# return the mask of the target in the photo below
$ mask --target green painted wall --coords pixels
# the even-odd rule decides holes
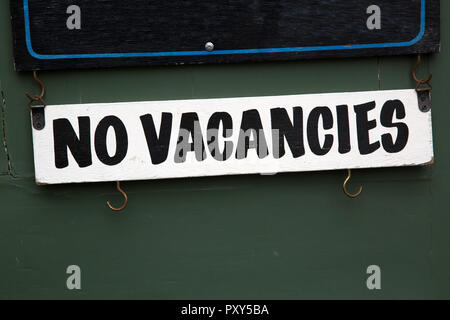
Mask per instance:
[[[345,197],[340,189],[347,172],[329,172],[185,179],[122,183],[131,200],[126,210],[118,215],[108,209],[105,201],[121,202],[114,183],[50,186],[37,186],[34,182],[31,131],[25,91],[38,92],[38,88],[30,73],[16,73],[13,69],[11,32],[8,1],[0,1],[0,78],[2,96],[1,118],[6,125],[2,138],[7,144],[7,153],[0,147],[0,299],[23,298],[147,298],[151,299],[192,298],[210,299],[233,298],[277,299],[330,298],[406,299],[413,298],[450,298],[450,164],[449,95],[450,53],[448,49],[450,24],[450,3],[442,0],[442,53],[425,59],[422,73],[433,71],[433,114],[436,163],[431,167],[364,170],[354,171],[351,187],[365,186],[362,196],[354,201]],[[47,88],[46,102],[53,104],[226,97],[410,88],[414,86],[410,73],[416,57],[373,58],[227,65],[215,65],[42,72],[40,76]],[[369,291],[366,287],[366,268],[373,263],[382,267],[382,291]],[[66,290],[66,267],[73,263],[82,268],[82,291]]]

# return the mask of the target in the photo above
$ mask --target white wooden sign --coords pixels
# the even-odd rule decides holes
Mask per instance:
[[[425,165],[433,163],[431,112],[420,112],[416,90],[362,92],[239,98],[66,105],[50,105],[45,107],[45,127],[40,130],[33,129],[34,154],[36,182],[40,184],[135,180],[243,174],[268,174],[288,172]]]

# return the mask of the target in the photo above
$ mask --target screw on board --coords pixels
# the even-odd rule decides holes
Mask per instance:
[[[45,108],[46,104],[43,98],[45,94],[45,86],[42,81],[38,77],[36,71],[33,71],[33,77],[36,82],[40,85],[41,91],[39,96],[33,96],[27,92],[26,95],[30,100],[29,106],[31,111],[32,117],[32,123],[33,127],[37,130],[42,130],[45,126]]]
[[[433,76],[431,72],[426,79],[421,79],[417,77],[416,72],[421,63],[421,57],[420,53],[417,57],[417,61],[412,71],[412,75],[417,84],[416,86],[416,90],[418,97],[418,102],[420,111],[427,112],[431,110],[431,93],[432,87],[430,82]]]
[[[209,51],[210,52],[214,50],[214,44],[211,42],[207,42],[205,45],[205,50]]]

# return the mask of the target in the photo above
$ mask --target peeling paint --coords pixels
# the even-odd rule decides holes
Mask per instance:
[[[1,131],[2,139],[2,144],[5,152],[7,164],[7,174],[13,177],[15,177],[12,164],[9,153],[6,130],[6,99],[1,80],[0,81],[0,107],[1,115],[0,115],[2,126],[2,133]]]
[[[377,73],[378,85],[378,89],[381,90],[381,58],[379,57],[377,57]]]

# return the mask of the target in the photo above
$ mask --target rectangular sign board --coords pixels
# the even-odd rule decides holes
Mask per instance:
[[[101,1],[83,0],[66,1],[56,0],[10,0],[14,38],[15,70],[34,70],[147,65],[208,63],[280,60],[292,60],[327,57],[346,57],[409,54],[438,52],[440,47],[440,4],[439,0],[252,0],[203,0],[191,1],[105,0]]]
[[[36,182],[40,184],[156,179],[243,174],[268,174],[289,172],[426,165],[433,162],[431,111],[423,112],[419,110],[416,90],[395,90],[345,93],[212,99],[65,105],[50,105],[45,107],[45,126],[39,130],[33,128],[33,139]]]

